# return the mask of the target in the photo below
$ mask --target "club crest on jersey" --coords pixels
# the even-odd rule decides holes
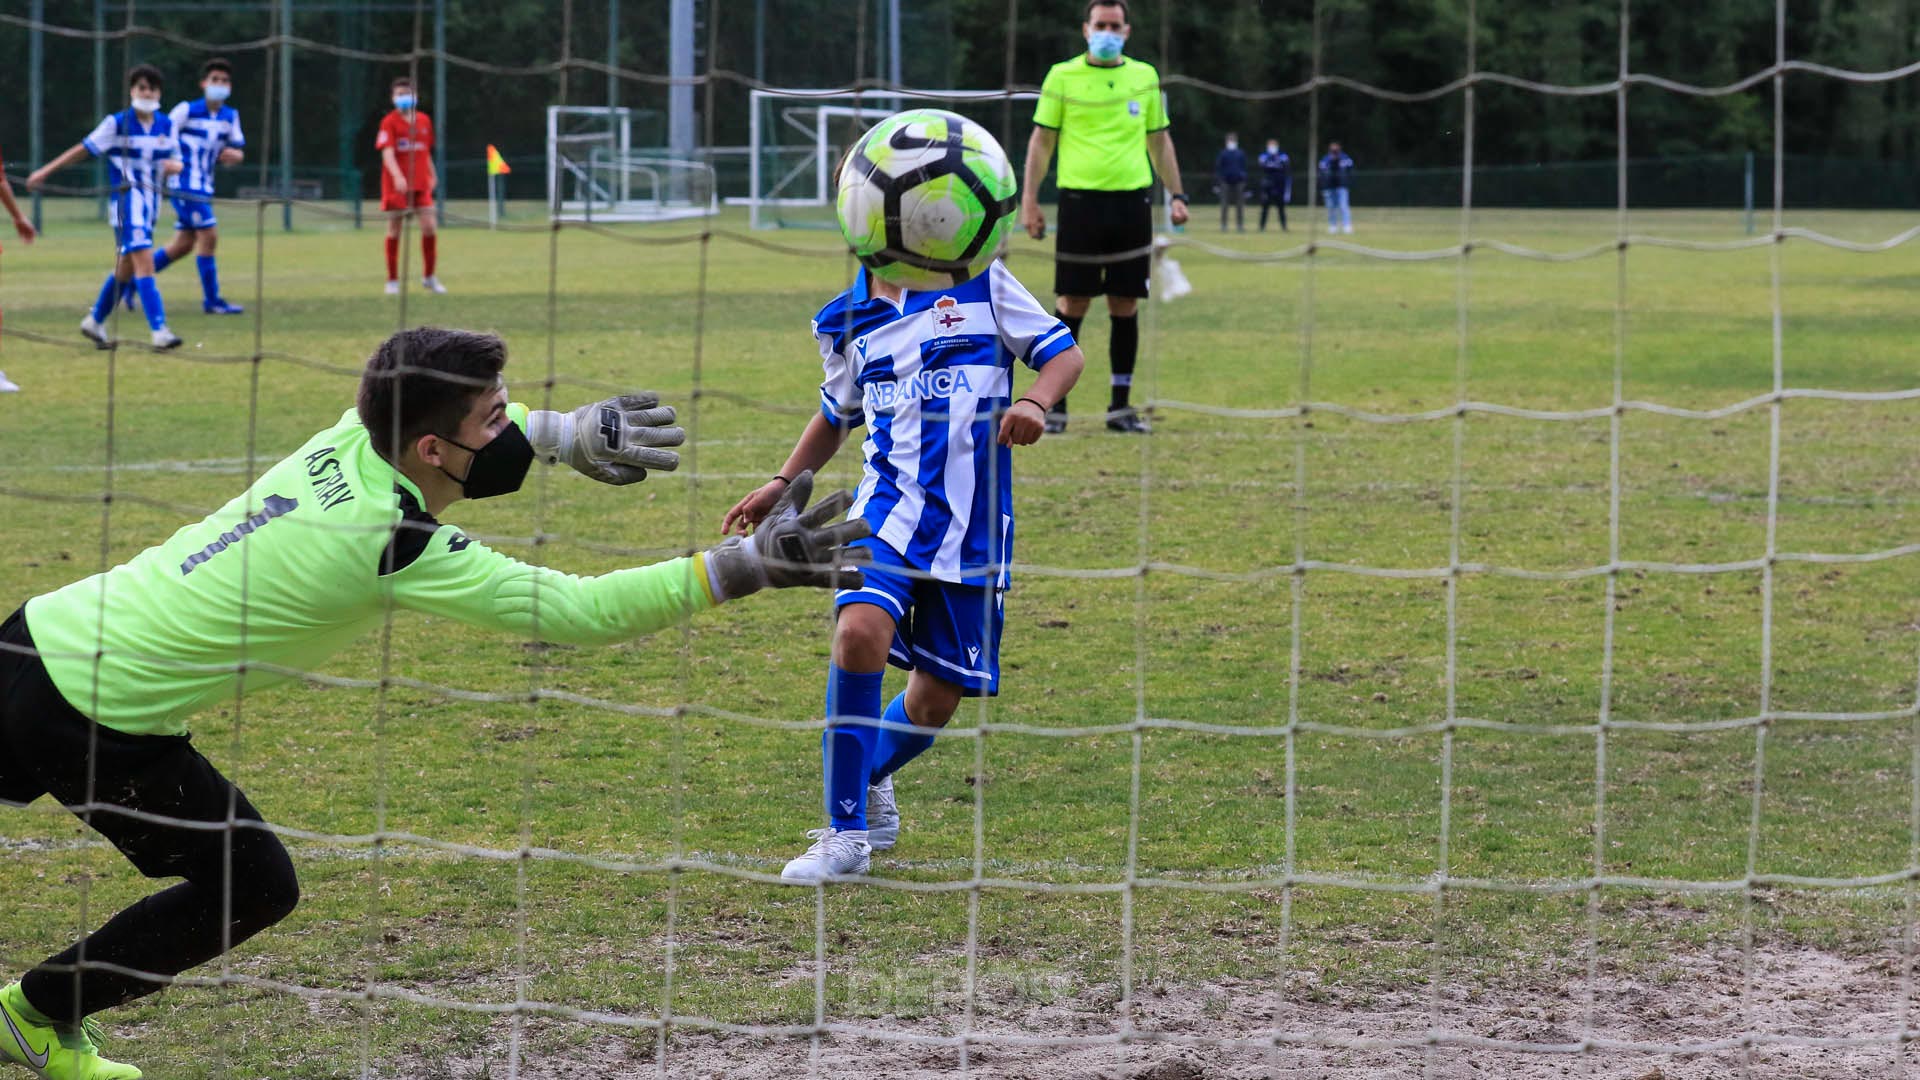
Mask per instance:
[[[1129,116],[1138,117],[1142,114],[1141,103],[1137,100],[1129,100],[1128,105]]]
[[[944,333],[951,334],[957,332],[957,328],[966,322],[966,316],[959,311],[960,304],[953,297],[942,295],[933,306],[934,319]]]

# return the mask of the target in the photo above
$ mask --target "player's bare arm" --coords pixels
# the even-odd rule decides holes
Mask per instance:
[[[1045,363],[1032,387],[1003,414],[999,426],[998,441],[1001,446],[1026,446],[1037,442],[1043,434],[1046,414],[1070,392],[1084,369],[1084,355],[1076,344]]]
[[[217,158],[222,165],[233,166],[241,164],[244,160],[244,152],[238,148],[226,147],[221,150]]]
[[[405,195],[408,191],[408,184],[403,171],[399,166],[396,151],[389,145],[381,150],[383,165],[397,194]]]
[[[847,429],[835,425],[817,412],[809,422],[777,476],[741,499],[724,516],[720,532],[724,536],[737,530],[744,536],[763,520],[791,485],[792,479],[804,472],[817,471],[829,462],[847,438]]]
[[[1034,240],[1044,239],[1046,234],[1046,219],[1038,200],[1038,190],[1048,171],[1058,141],[1058,131],[1036,125],[1030,136],[1021,189],[1021,225]]]
[[[77,143],[29,175],[26,184],[29,191],[37,191],[44,185],[48,177],[67,167],[88,157],[89,153],[84,143]]]
[[[1149,134],[1147,143],[1150,159],[1159,178],[1173,199],[1170,218],[1173,225],[1184,225],[1188,219],[1188,208],[1175,148],[1169,130],[1162,130]]]
[[[12,187],[3,174],[0,174],[0,205],[4,205],[12,220],[16,232],[27,243],[31,244],[36,236],[36,231],[28,217],[24,214],[16,201]]]

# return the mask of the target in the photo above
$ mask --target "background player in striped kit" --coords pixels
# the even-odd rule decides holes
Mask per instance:
[[[965,697],[997,695],[999,646],[1013,535],[1011,447],[1038,441],[1049,413],[1078,379],[1085,362],[1066,324],[1039,304],[997,260],[987,272],[944,291],[907,292],[862,270],[854,284],[820,310],[812,325],[824,370],[819,412],[811,419],[779,474],[728,510],[721,532],[758,526],[797,476],[826,465],[855,426],[868,426],[863,477],[848,518],[864,519],[873,535],[849,545],[872,553],[863,585],[839,590],[822,749],[828,823],[807,833],[813,845],[783,868],[782,878],[800,884],[867,872],[871,851],[892,848],[900,829],[891,776],[929,746]],[[888,662],[911,671],[907,689],[882,710],[882,681]],[[1017,359],[1040,373],[1026,395],[1012,400],[1012,366]],[[900,728],[872,727],[880,718]]]
[[[237,110],[225,103],[231,92],[231,65],[226,59],[214,57],[203,65],[201,75],[202,99],[178,103],[169,113],[184,169],[167,182],[177,217],[175,237],[153,257],[156,275],[191,251],[197,251],[196,263],[203,290],[203,310],[210,314],[241,314],[243,309],[226,301],[221,295],[215,258],[219,228],[213,204],[216,165],[236,166],[243,160],[245,143]]]
[[[157,214],[160,177],[178,172],[181,168],[169,118],[158,111],[164,80],[159,70],[144,63],[129,70],[130,108],[104,117],[90,135],[30,175],[27,183],[30,190],[38,189],[52,173],[89,155],[106,158],[114,191],[109,203],[109,222],[115,232],[117,258],[90,313],[81,321],[80,332],[102,348],[112,347],[105,325],[124,283],[130,280],[148,320],[153,346],[162,349],[176,348],[182,341],[168,329],[161,295],[153,278],[152,234]]]

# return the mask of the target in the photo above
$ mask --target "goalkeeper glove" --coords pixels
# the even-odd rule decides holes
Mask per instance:
[[[849,549],[844,545],[872,534],[864,518],[834,522],[851,506],[852,496],[844,490],[834,492],[808,510],[813,484],[813,472],[805,470],[796,476],[751,537],[734,537],[704,553],[708,577],[717,602],[733,599],[767,588],[807,587],[859,589],[865,584],[860,566],[871,561],[871,553],[864,549]]]
[[[541,460],[551,465],[564,460],[571,468],[602,483],[620,486],[644,481],[649,469],[672,471],[679,465],[678,453],[664,448],[681,445],[685,440],[685,429],[673,425],[676,414],[673,407],[660,405],[658,394],[645,391],[611,398],[564,413],[545,410],[529,411],[525,434]]]

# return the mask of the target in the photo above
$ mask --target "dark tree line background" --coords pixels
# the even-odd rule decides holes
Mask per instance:
[[[1321,71],[1400,91],[1420,91],[1454,80],[1467,69],[1469,0],[1143,0],[1133,5],[1130,53],[1176,75],[1244,92],[1297,86],[1312,75],[1317,9]],[[1919,112],[1914,77],[1861,85],[1798,72],[1786,77],[1784,150],[1796,159],[1827,164],[1790,185],[1797,203],[1843,205],[1859,195],[1862,168],[1894,186],[1871,201],[1911,205]],[[719,68],[780,85],[825,87],[876,76],[881,0],[699,0],[699,70]],[[902,0],[903,78],[910,86],[980,88],[1039,83],[1049,65],[1080,50],[1080,4],[1071,0]],[[609,79],[599,72],[522,76],[450,67],[446,102],[431,99],[431,62],[417,66],[452,162],[446,182],[455,196],[479,195],[483,147],[492,142],[523,169],[512,181],[515,197],[540,195],[546,105],[606,103]],[[1574,86],[1608,81],[1619,71],[1619,0],[1478,0],[1473,16],[1478,69]],[[1630,68],[1702,86],[1727,84],[1775,61],[1773,0],[1631,3]],[[371,136],[400,63],[368,62],[302,49],[295,54],[294,146],[297,175],[326,177],[345,165],[360,169],[365,187],[378,183]],[[1615,96],[1562,97],[1482,85],[1475,101],[1475,161],[1489,167],[1611,161],[1618,149]],[[1402,168],[1459,169],[1463,148],[1464,95],[1395,105],[1339,87],[1318,93],[1318,137],[1340,139],[1368,174]],[[1635,160],[1773,153],[1773,85],[1766,81],[1740,93],[1702,98],[1637,86],[1629,94],[1627,145]],[[609,38],[606,0],[571,0],[571,39],[563,43],[563,0],[448,0],[447,48],[456,55],[503,66],[547,63],[563,55],[603,61]],[[1787,56],[1858,70],[1888,70],[1920,58],[1920,3],[1915,0],[1790,0],[1786,30]],[[1236,128],[1250,146],[1276,136],[1300,163],[1311,159],[1309,96],[1256,101],[1182,84],[1170,88],[1170,111],[1191,188],[1201,192],[1222,132]],[[319,42],[392,54],[431,43],[431,2],[377,11],[362,0],[294,1],[293,33]],[[68,146],[93,125],[94,43],[47,34],[43,110],[46,156]],[[27,29],[0,22],[0,145],[15,176],[28,167]],[[139,10],[137,24],[211,42],[245,42],[273,32],[272,4],[234,0],[226,12]],[[154,62],[169,72],[168,103],[191,93],[201,52],[138,35],[104,46],[108,107],[123,107],[125,62]],[[622,67],[655,75],[667,71],[668,0],[620,0],[617,59]],[[229,50],[256,170],[269,146],[269,50]],[[722,79],[696,91],[700,130],[719,146],[747,143],[747,88]],[[619,103],[642,110],[636,141],[665,142],[666,88],[650,80],[620,79]],[[973,110],[1022,152],[1030,113],[1021,105]],[[45,0],[47,23],[83,29],[93,26],[94,0]],[[106,5],[108,26],[125,23],[125,0]],[[0,12],[24,17],[28,0],[0,0]],[[1611,192],[1611,176],[1601,169],[1599,191]]]

